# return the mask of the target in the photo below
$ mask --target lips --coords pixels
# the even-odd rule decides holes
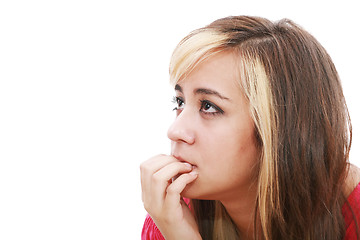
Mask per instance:
[[[177,159],[177,160],[181,162],[190,164],[193,168],[194,169],[195,169],[198,167],[192,163],[185,160],[181,157],[180,156],[172,155],[173,157]],[[177,175],[171,179],[172,181],[172,182],[176,180],[181,174],[179,174]]]
[[[181,156],[173,155],[171,155],[181,162],[188,163],[192,165],[192,166],[196,166],[196,165],[188,161],[184,160]]]
[[[188,161],[184,160],[185,159],[180,156],[176,155],[172,155],[173,157],[177,159],[177,160],[181,162],[190,164],[192,166],[193,170],[197,171],[197,165],[194,164]],[[171,179],[172,181],[172,182],[176,180],[181,174],[179,174],[177,175]]]

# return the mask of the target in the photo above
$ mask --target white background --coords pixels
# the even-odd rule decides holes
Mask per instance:
[[[217,18],[233,15],[255,15],[277,20],[285,17],[293,20],[313,34],[325,47],[332,57],[342,79],[345,94],[353,122],[353,146],[350,160],[360,166],[360,112],[358,105],[360,101],[359,86],[359,30],[360,16],[355,1],[263,1],[144,1],[73,0],[53,1],[19,1],[13,0],[0,2],[0,239],[139,239],[145,214],[142,206],[139,175],[139,166],[141,162],[158,153],[169,153],[169,142],[165,134],[173,118],[170,104],[173,93],[168,83],[168,65],[170,56],[177,43],[191,30],[204,26]]]

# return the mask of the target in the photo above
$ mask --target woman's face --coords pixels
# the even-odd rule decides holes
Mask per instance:
[[[176,108],[177,116],[174,122],[168,130],[168,135],[172,143],[171,148],[172,155],[179,160],[192,164],[198,173],[198,178],[186,187],[181,196],[196,199],[221,200],[233,198],[245,193],[255,186],[254,181],[254,173],[259,154],[256,139],[253,120],[250,115],[249,104],[241,91],[238,81],[236,61],[232,53],[227,52],[214,55],[202,63],[185,79],[175,86],[176,98]]]

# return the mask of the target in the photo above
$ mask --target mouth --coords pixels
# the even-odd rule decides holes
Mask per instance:
[[[187,163],[193,166],[194,167],[198,167],[196,165],[190,162],[185,160],[180,156],[173,155],[171,155],[179,161],[182,162]]]
[[[173,155],[172,155],[173,157],[177,159],[177,160],[181,162],[190,164],[193,168],[193,170],[197,169],[197,165],[194,164],[188,161],[184,160],[181,156]],[[180,174],[176,175],[176,176],[172,178],[172,182],[176,180],[181,174]]]

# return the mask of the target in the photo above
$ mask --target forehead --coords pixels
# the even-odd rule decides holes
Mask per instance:
[[[235,89],[238,94],[240,87],[238,62],[234,53],[229,51],[225,52],[218,53],[209,57],[197,65],[195,69],[185,78],[177,82],[184,90],[187,88],[195,88],[204,87],[216,89],[217,91],[228,92]]]

